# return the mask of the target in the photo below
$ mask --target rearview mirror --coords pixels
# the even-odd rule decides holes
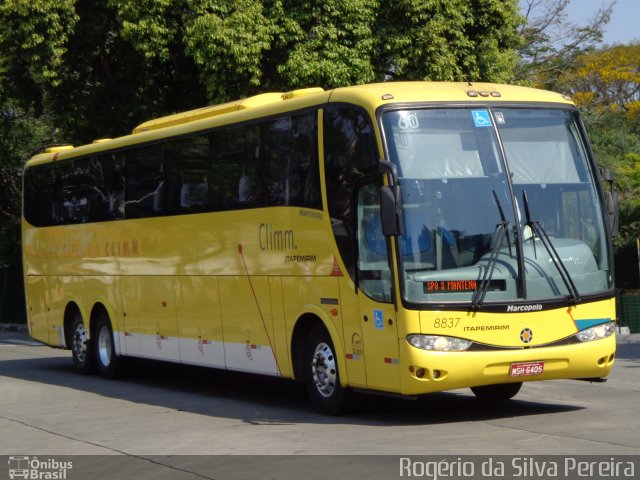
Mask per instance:
[[[381,187],[380,188],[380,207],[382,228],[384,236],[397,236],[402,235],[403,229],[400,203],[400,193],[398,185],[386,185]]]

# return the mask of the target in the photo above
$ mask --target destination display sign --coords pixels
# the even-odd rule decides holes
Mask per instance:
[[[424,293],[434,293],[457,292],[473,292],[477,290],[479,283],[477,280],[443,280],[437,281],[428,281],[423,284]]]

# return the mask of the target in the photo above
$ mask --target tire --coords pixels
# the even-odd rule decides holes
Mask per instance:
[[[95,321],[95,360],[99,374],[102,378],[109,379],[113,379],[121,377],[123,373],[124,359],[116,353],[113,332],[109,318],[106,313],[100,313]]]
[[[351,392],[341,386],[340,381],[337,358],[335,354],[335,350],[329,334],[323,325],[315,325],[309,334],[303,357],[304,380],[312,403],[319,412],[328,415],[336,415],[345,412]]]
[[[520,390],[522,386],[522,382],[518,382],[512,383],[490,385],[475,387],[471,387],[472,392],[476,395],[477,398],[483,401],[492,401],[496,402],[509,400],[515,396]]]
[[[72,321],[71,334],[71,348],[73,364],[77,372],[84,374],[94,373],[96,369],[93,344],[93,340],[89,335],[89,331],[84,324],[83,319],[80,313],[76,312]]]

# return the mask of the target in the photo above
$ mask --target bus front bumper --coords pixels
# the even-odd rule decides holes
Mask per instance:
[[[524,349],[514,349],[479,351],[441,352],[422,350],[411,345],[404,339],[400,339],[401,371],[401,395],[415,395],[462,388],[504,383],[561,379],[603,378],[608,375],[614,363],[616,344],[615,334],[600,340],[575,344]],[[522,368],[511,368],[515,364],[522,364]]]

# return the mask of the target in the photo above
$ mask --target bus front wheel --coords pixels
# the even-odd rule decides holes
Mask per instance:
[[[343,412],[348,399],[349,393],[340,383],[337,359],[332,341],[328,332],[322,325],[316,325],[310,332],[305,350],[304,361],[305,383],[312,402],[319,412],[330,415],[335,415]]]
[[[522,386],[522,382],[517,382],[515,383],[511,383],[490,385],[475,387],[471,387],[472,391],[478,399],[485,401],[505,401],[514,397],[520,390]]]
[[[123,367],[123,359],[116,354],[113,333],[109,317],[106,313],[101,313],[97,318],[95,324],[95,356],[96,362],[100,376],[106,379],[113,379],[121,376]]]

